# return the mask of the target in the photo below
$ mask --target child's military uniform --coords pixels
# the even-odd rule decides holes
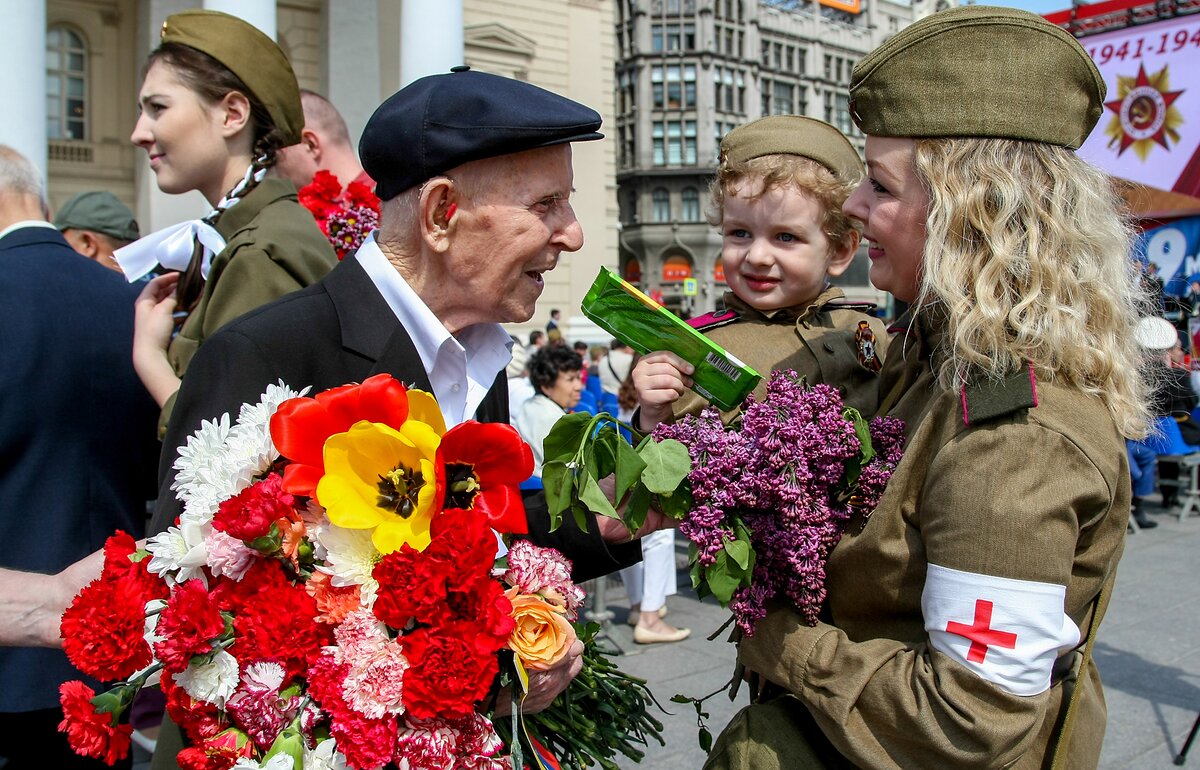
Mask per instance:
[[[753,392],[756,398],[764,398],[768,375],[773,370],[793,369],[811,385],[826,384],[838,387],[846,404],[870,417],[878,405],[878,376],[887,342],[886,329],[881,321],[868,313],[874,305],[848,302],[841,288],[829,286],[810,303],[766,312],[754,309],[730,292],[725,295],[726,310],[693,319],[690,323],[743,362],[762,374],[764,379]],[[701,411],[710,402],[689,390],[672,405],[676,418]],[[727,423],[741,410],[735,409],[722,414]]]

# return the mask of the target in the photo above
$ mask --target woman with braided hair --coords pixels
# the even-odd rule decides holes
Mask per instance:
[[[163,409],[159,427],[164,429],[182,376],[198,346],[219,327],[252,309],[319,280],[336,262],[336,256],[309,213],[298,204],[294,187],[270,173],[279,149],[298,143],[304,120],[296,78],[279,46],[251,25],[233,16],[212,11],[188,11],[170,16],[163,25],[161,46],[150,54],[139,99],[140,115],[130,140],[147,151],[159,189],[174,195],[198,190],[213,208],[207,216],[153,234],[120,251],[116,256],[131,281],[160,265],[172,271],[149,282],[138,301],[133,361],[144,384]],[[185,317],[176,334],[177,316]]]

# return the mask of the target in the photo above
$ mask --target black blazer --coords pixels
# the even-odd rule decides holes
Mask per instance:
[[[53,574],[94,551],[118,528],[137,534],[145,525],[146,501],[154,497],[154,469],[158,451],[155,406],[132,367],[133,304],[140,287],[130,287],[121,276],[77,254],[54,228],[23,227],[0,240],[0,567]],[[60,682],[80,677],[60,650],[5,649],[0,651],[0,712],[17,712],[56,707]]]
[[[177,450],[201,424],[228,411],[233,419],[242,403],[256,401],[268,385],[281,380],[295,390],[312,385],[312,393],[363,380],[378,373],[389,373],[409,386],[429,391],[433,390],[412,341],[356,259],[348,257],[321,281],[247,314],[218,331],[200,347],[184,378],[167,431],[159,472],[160,484],[157,510],[151,525],[151,534],[166,530],[182,509],[170,489]],[[581,532],[569,517],[559,530],[550,534],[544,496],[540,492],[525,499],[532,541],[559,549],[575,562],[574,577],[580,581],[616,570],[640,560],[640,543],[606,548],[592,523],[587,533]],[[507,381],[502,370],[475,415],[483,422],[508,422]]]

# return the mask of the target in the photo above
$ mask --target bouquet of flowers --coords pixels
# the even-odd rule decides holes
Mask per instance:
[[[622,447],[616,432],[620,425],[607,415],[562,419],[547,439],[544,478],[552,514],[587,509],[603,515],[618,515],[606,498],[591,491],[597,479],[615,473],[618,497],[629,493],[624,516],[631,530],[639,527],[653,499],[662,510],[680,520],[679,530],[690,540],[691,578],[700,596],[711,594],[731,609],[741,630],[749,636],[764,613],[768,599],[787,597],[810,624],[814,624],[825,595],[825,561],[855,511],[867,518],[876,505],[902,453],[903,423],[894,417],[877,417],[868,422],[856,410],[844,406],[837,389],[825,385],[809,386],[792,370],[773,372],[763,401],[749,396],[737,421],[725,427],[715,407],[672,424],[662,424],[636,447]]]
[[[167,710],[192,743],[177,756],[182,768],[442,768],[496,769],[522,767],[526,749],[538,764],[553,762],[543,744],[565,742],[587,765],[625,751],[662,727],[643,715],[648,694],[641,684],[604,665],[593,649],[585,655],[589,675],[625,690],[633,720],[580,741],[550,733],[540,715],[520,716],[529,671],[549,668],[562,660],[578,636],[574,622],[585,595],[570,581],[571,565],[559,552],[507,537],[527,531],[518,485],[532,471],[532,453],[510,426],[469,422],[447,430],[434,398],[380,374],[359,385],[336,388],[309,399],[281,384],[269,387],[258,404],[244,404],[234,425],[228,415],[203,425],[180,451],[174,488],[184,505],[179,523],[138,550],[132,536],[120,532],[107,542],[102,576],[82,590],[62,619],[63,644],[72,662],[88,676],[121,683],[99,696],[78,680],[62,685],[63,730],[76,752],[112,763],[128,753],[132,728],[120,719],[141,687],[157,682],[166,696]],[[487,713],[506,708],[514,715],[503,740]],[[547,718],[573,720],[559,711]]]
[[[336,177],[326,170],[318,170],[314,176],[312,182],[298,190],[298,202],[313,214],[319,227],[336,251],[339,260],[359,247],[370,232],[377,227],[379,221],[380,201],[369,186],[353,180],[343,189]]]

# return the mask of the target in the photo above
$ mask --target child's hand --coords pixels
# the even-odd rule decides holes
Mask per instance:
[[[660,423],[673,417],[671,405],[693,384],[690,376],[694,371],[694,367],[676,355],[666,351],[656,351],[642,357],[632,371],[632,380],[637,391],[640,407],[638,429],[643,432],[650,432]]]

